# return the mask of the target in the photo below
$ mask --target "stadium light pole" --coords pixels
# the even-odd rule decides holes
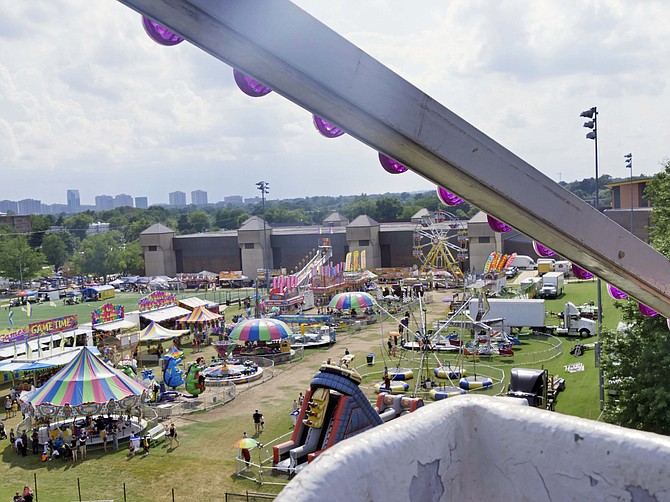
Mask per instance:
[[[595,184],[594,205],[595,209],[599,211],[599,191],[598,154],[597,107],[593,107],[582,112],[579,116],[590,119],[582,125],[584,127],[592,130],[586,134],[586,138],[594,141],[595,149]],[[598,309],[597,318],[597,335],[598,341],[595,355],[596,359],[596,364],[599,368],[599,391],[600,409],[604,410],[604,379],[602,367],[599,363],[600,359],[600,352],[602,341],[602,306],[601,279],[597,276],[597,305]]]
[[[630,192],[630,232],[634,234],[634,214],[633,207],[634,203],[633,186],[633,166],[632,153],[627,153],[629,154],[624,155],[626,168],[630,170],[630,184],[629,188]]]
[[[265,276],[265,285],[267,290],[269,291],[269,275],[268,271],[267,248],[266,220],[265,207],[265,195],[269,193],[269,183],[265,181],[260,181],[256,183],[256,186],[261,193],[262,199],[263,227],[263,264]]]

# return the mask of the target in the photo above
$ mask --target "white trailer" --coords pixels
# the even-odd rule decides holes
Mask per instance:
[[[528,328],[536,330],[542,330],[545,325],[545,304],[544,300],[538,299],[487,299],[489,307],[488,311],[483,314],[481,321],[493,327],[500,326],[503,331],[510,333],[513,328],[520,330],[524,328]],[[471,300],[468,306],[469,310],[469,315],[476,320],[479,310],[479,299],[476,298]]]

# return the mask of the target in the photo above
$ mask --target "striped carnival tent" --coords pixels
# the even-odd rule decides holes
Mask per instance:
[[[218,320],[223,317],[208,310],[203,306],[198,306],[189,314],[179,320],[180,322],[191,323],[205,322],[209,321]]]
[[[65,419],[80,415],[107,413],[117,413],[136,406],[143,400],[146,388],[122,372],[109,366],[96,356],[88,347],[84,347],[77,356],[31,395],[26,399],[36,414],[52,419],[59,417]]]
[[[234,327],[230,334],[230,338],[234,340],[247,341],[276,341],[287,338],[293,334],[291,328],[285,323],[279,320],[270,318],[262,318],[260,319],[251,319],[240,322]]]
[[[161,341],[171,339],[189,333],[189,330],[170,330],[153,321],[152,320],[147,327],[140,331],[139,335],[139,339],[141,342],[156,341]]]

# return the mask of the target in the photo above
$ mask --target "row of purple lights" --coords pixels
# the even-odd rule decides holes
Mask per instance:
[[[183,42],[183,38],[147,17],[143,17],[143,27],[150,38],[157,43],[164,46],[173,46]],[[233,75],[235,83],[242,92],[251,97],[262,97],[272,92],[271,88],[234,68]],[[313,115],[313,122],[316,129],[326,138],[336,138],[345,134],[344,130],[317,115]],[[387,172],[391,174],[400,174],[407,172],[409,168],[379,151],[378,155],[381,166]],[[437,196],[442,203],[448,206],[454,206],[464,203],[462,199],[440,186],[436,186]],[[512,227],[490,215],[487,215],[488,224],[493,231],[503,233],[511,231]],[[578,279],[583,280],[593,279],[593,274],[573,263],[572,268],[573,275]],[[545,257],[551,257],[555,255],[554,251],[533,240],[533,247],[538,256]],[[621,300],[628,299],[628,295],[610,284],[606,284],[608,293],[613,300]],[[643,316],[655,316],[659,313],[639,301],[637,306]],[[667,325],[670,329],[670,318]]]

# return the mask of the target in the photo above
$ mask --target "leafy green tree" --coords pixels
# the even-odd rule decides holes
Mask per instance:
[[[211,220],[209,216],[206,212],[200,211],[196,211],[188,214],[188,222],[191,229],[196,232],[204,232],[210,229],[211,224]]]
[[[389,221],[398,219],[403,210],[403,205],[397,198],[385,196],[375,201],[375,218],[381,221]]]
[[[623,320],[629,327],[622,331],[603,331],[603,348],[601,362],[606,381],[607,397],[604,414],[606,421],[629,428],[670,435],[670,388],[667,384],[667,369],[670,365],[670,332],[663,316],[646,317],[641,315],[634,300],[618,305],[623,311]]]
[[[143,250],[138,241],[134,241],[124,246],[121,253],[119,267],[119,272],[130,275],[144,275],[145,271],[145,267]]]
[[[374,218],[377,209],[374,201],[366,195],[362,195],[344,208],[344,214],[351,220],[361,215],[367,215]]]
[[[30,235],[29,242],[30,246],[36,249],[40,247],[46,232],[53,224],[53,218],[49,215],[46,216],[42,215],[33,215],[31,219],[32,234]]]
[[[68,245],[63,237],[71,235],[67,232],[60,232],[58,233],[51,233],[44,236],[42,243],[42,250],[47,262],[54,266],[54,270],[56,271],[62,267],[72,255],[72,252],[68,249]]]
[[[618,305],[623,311],[623,320],[629,327],[621,332],[603,332],[602,364],[609,396],[606,402],[604,413],[606,420],[626,427],[670,435],[670,388],[667,384],[666,372],[670,364],[670,332],[662,316],[646,317],[641,315],[634,300]],[[670,161],[666,161],[663,172],[656,175],[647,185],[646,196],[654,201],[651,216],[650,240],[653,247],[666,256],[670,256]]]
[[[242,208],[233,208],[231,209],[219,209],[214,215],[214,224],[221,229],[237,229],[240,225],[240,218],[243,217],[245,221],[249,216]]]
[[[88,211],[86,212],[79,213],[66,217],[63,221],[63,226],[69,230],[74,235],[80,240],[83,240],[86,236],[87,227],[96,220],[93,212]]]
[[[7,235],[0,235],[0,276],[18,281],[22,280],[25,281],[36,277],[41,270],[45,260],[44,255],[38,250],[33,249],[29,246],[27,237],[22,235],[17,236]]]
[[[113,273],[119,273],[124,265],[121,238],[121,233],[117,231],[108,232],[89,235],[82,241],[75,259],[75,263],[81,273],[97,276],[106,276]]]
[[[653,206],[651,214],[651,225],[649,230],[650,240],[654,248],[666,256],[670,258],[670,160],[666,160],[664,170],[649,180],[644,196],[653,202]]]

